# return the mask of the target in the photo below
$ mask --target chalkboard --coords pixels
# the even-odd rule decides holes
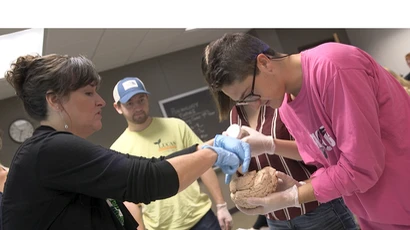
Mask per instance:
[[[188,125],[202,141],[206,141],[215,137],[216,134],[220,134],[227,129],[229,125],[229,121],[219,122],[218,112],[214,101],[209,91],[208,87],[203,87],[198,89],[194,90],[159,101],[159,104],[164,117],[176,117],[185,121]]]

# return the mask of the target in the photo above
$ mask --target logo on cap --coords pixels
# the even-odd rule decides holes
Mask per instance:
[[[128,90],[128,89],[136,87],[137,88],[138,88],[138,84],[136,80],[128,80],[122,83],[124,90]]]
[[[132,97],[137,94],[143,93],[145,94],[149,94],[148,90],[147,92],[143,83],[139,78],[133,77],[128,77],[119,81],[114,88],[113,92],[113,96],[114,100],[117,104],[117,102],[125,103]]]

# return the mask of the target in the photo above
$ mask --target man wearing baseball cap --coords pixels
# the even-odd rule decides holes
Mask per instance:
[[[118,113],[123,115],[127,122],[128,126],[116,141],[112,144],[111,149],[121,152],[127,152],[131,154],[150,158],[155,157],[165,156],[190,146],[194,144],[202,142],[183,120],[176,118],[169,118],[151,117],[149,114],[149,93],[140,79],[136,77],[126,77],[118,82],[113,89],[114,107]],[[190,185],[187,189],[170,198],[153,202],[147,205],[141,204],[135,204],[126,202],[125,204],[139,224],[144,228],[150,229],[191,229],[195,230],[204,229],[232,229],[232,218],[228,210],[221,191],[215,171],[211,168],[201,176],[201,179],[216,202],[217,212],[217,218],[211,209],[212,203],[206,194],[200,192],[199,185],[197,181]]]

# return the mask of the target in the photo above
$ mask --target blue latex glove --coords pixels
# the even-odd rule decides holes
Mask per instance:
[[[225,184],[229,184],[232,178],[232,174],[225,174]]]
[[[218,134],[218,135],[215,136],[214,141],[214,145],[215,147],[219,147],[229,151],[235,153],[238,157],[242,166],[242,172],[245,173],[248,171],[249,166],[251,159],[250,145],[249,144],[238,139],[233,137]],[[229,183],[231,179],[233,173],[227,173],[225,179],[225,183]]]
[[[211,149],[215,152],[216,152],[218,156],[216,161],[214,165],[219,167],[225,174],[229,175],[235,173],[238,168],[240,164],[240,160],[237,155],[229,151],[222,148],[217,147],[213,146],[205,145],[201,147],[204,149],[208,148]],[[226,179],[228,178],[225,178],[225,183],[227,183]]]

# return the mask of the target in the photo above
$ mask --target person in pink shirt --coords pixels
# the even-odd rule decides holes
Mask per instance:
[[[238,105],[266,105],[274,108],[278,108],[284,123],[296,141],[282,140],[266,136],[248,127],[241,128],[250,134],[242,139],[250,144],[253,157],[266,152],[302,161],[319,168],[306,183],[300,183],[278,171],[277,176],[281,179],[276,192],[263,198],[249,198],[247,202],[259,206],[254,209],[240,209],[247,214],[263,214],[288,207],[298,207],[304,203],[316,200],[323,203],[342,196],[349,209],[358,217],[362,229],[381,230],[410,229],[410,180],[408,175],[410,164],[410,143],[407,139],[410,135],[410,98],[399,82],[367,53],[356,47],[338,43],[326,43],[297,54],[288,55],[276,52],[261,40],[248,34],[236,33],[226,35],[212,42],[205,48],[202,63],[203,74],[210,87],[218,92],[216,99],[219,108],[229,106],[222,104],[228,96]]]

